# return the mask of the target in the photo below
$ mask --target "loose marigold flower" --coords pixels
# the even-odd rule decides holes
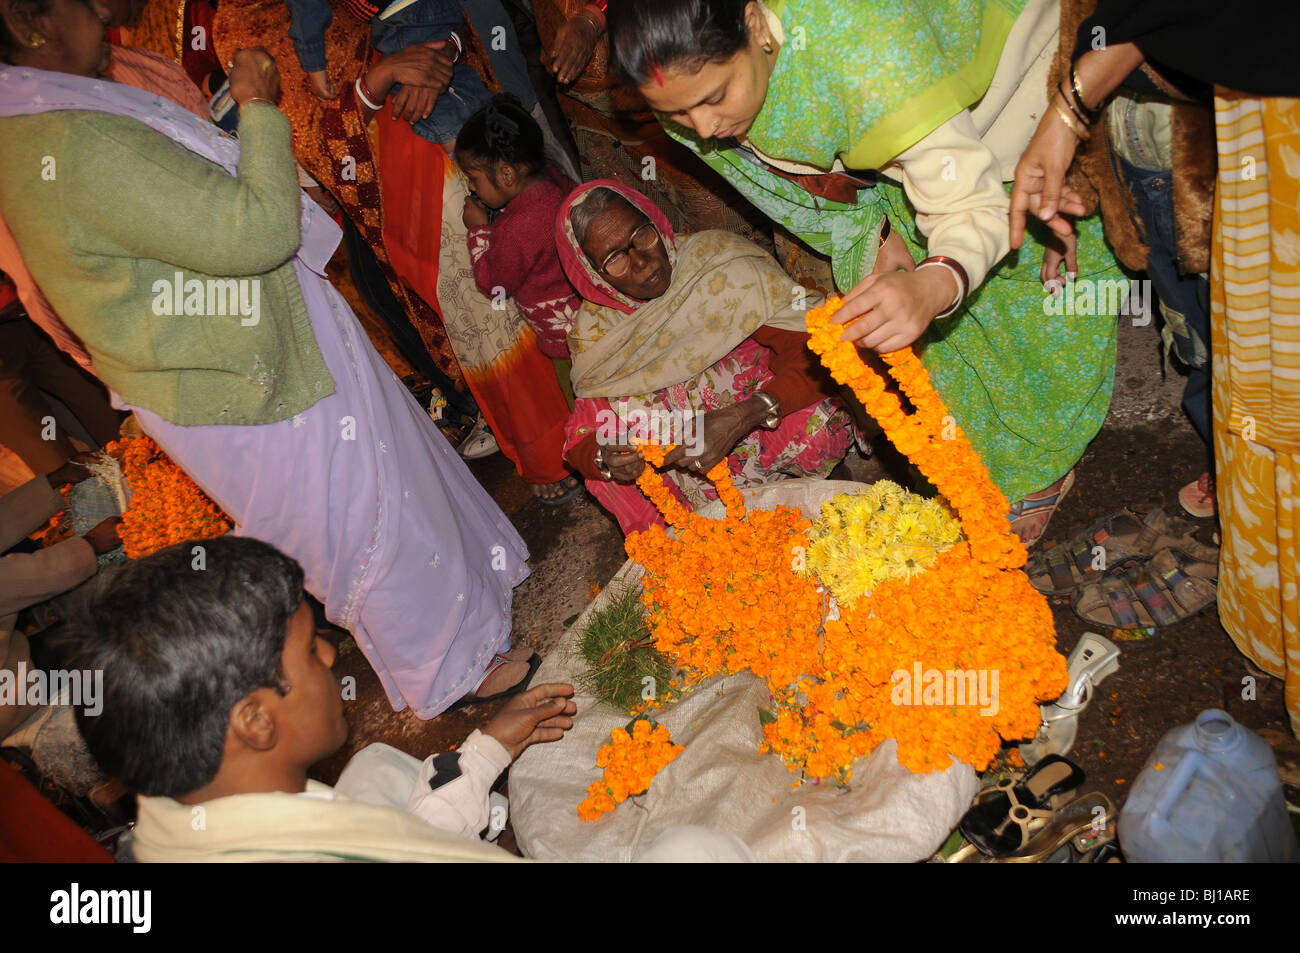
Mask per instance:
[[[580,820],[592,821],[609,812],[629,797],[645,793],[656,774],[679,755],[685,747],[672,744],[668,730],[661,725],[652,727],[646,719],[637,719],[630,734],[623,728],[615,728],[611,734],[611,743],[600,747],[596,760],[597,766],[604,769],[602,778],[589,786],[587,798],[577,807]]]
[[[232,521],[149,437],[123,437],[107,445],[104,450],[118,460],[131,493],[130,503],[122,518],[118,533],[128,557],[138,559],[173,544],[194,539],[207,539],[223,535],[232,528]]]

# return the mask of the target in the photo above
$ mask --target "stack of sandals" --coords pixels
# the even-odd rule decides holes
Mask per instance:
[[[957,828],[967,843],[945,860],[949,863],[989,862],[1012,863],[1063,862],[1090,863],[1123,862],[1115,837],[1117,816],[1111,800],[1099,791],[1078,796],[1077,792],[1086,777],[1076,764],[1058,755],[1048,755],[1028,771],[1018,773],[981,790]]]
[[[1061,544],[1033,555],[1026,567],[1032,586],[1046,595],[1072,595],[1075,614],[1094,625],[1123,629],[1166,626],[1193,616],[1215,603],[1219,548],[1205,545],[1193,538],[1195,524],[1168,515],[1158,507],[1142,517],[1128,509],[1121,510]]]

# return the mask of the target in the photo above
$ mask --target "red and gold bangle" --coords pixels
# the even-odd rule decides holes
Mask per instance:
[[[365,82],[364,77],[364,73],[356,79],[356,91],[358,96],[362,101],[364,105],[374,112],[379,112],[383,107],[382,103],[376,104],[374,101],[374,95]]]
[[[959,308],[969,294],[970,290],[969,278],[963,265],[948,256],[929,256],[917,265],[918,269],[926,267],[942,267],[946,269],[956,278],[959,288],[958,294],[952,305],[944,311],[938,314],[935,318],[943,318],[951,315]]]
[[[604,32],[606,28],[606,14],[607,2],[597,2],[593,1],[585,5],[575,16],[582,17],[592,23],[599,31]]]

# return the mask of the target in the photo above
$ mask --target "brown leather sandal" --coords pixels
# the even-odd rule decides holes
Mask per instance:
[[[1098,583],[1106,576],[1120,575],[1147,561],[1160,550],[1174,547],[1201,561],[1217,562],[1218,550],[1200,543],[1191,535],[1198,529],[1194,524],[1168,515],[1159,507],[1142,517],[1126,508],[1105,518],[1061,544],[1031,555],[1025,569],[1034,588],[1046,595],[1065,594],[1087,584]]]
[[[1193,555],[1174,548],[1160,551],[1145,564],[1096,584],[1084,586],[1074,604],[1074,610],[1079,617],[1095,625],[1124,629],[1168,626],[1201,612],[1217,600],[1217,563],[1198,559]]]

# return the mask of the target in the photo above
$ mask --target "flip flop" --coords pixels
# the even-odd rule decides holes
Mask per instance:
[[[1115,820],[1115,809],[1108,797],[1100,792],[1091,792],[1067,804],[1054,813],[1046,824],[1039,827],[1022,849],[997,859],[1005,863],[1034,863],[1046,861],[1060,848],[1076,838],[1094,831],[1103,832]]]
[[[542,661],[540,654],[533,653],[528,660],[528,671],[523,679],[507,690],[487,696],[478,697],[477,692],[492,674],[503,666],[520,660],[510,659],[498,652],[470,693],[449,707],[450,710],[470,705],[491,702],[519,694],[527,689]]]
[[[564,505],[581,495],[584,491],[585,487],[582,481],[575,476],[571,475],[560,482],[565,486],[563,493],[554,497],[534,496],[544,506],[556,507]],[[573,485],[568,485],[569,481],[573,481]]]
[[[1026,847],[1032,838],[1053,816],[1054,800],[1077,787],[1086,779],[1083,770],[1066,758],[1053,754],[1044,758],[1028,771],[1017,774],[981,791],[958,825],[958,829],[966,840],[984,854],[996,857],[1008,856]]]
[[[1190,515],[1199,519],[1212,518],[1217,512],[1217,505],[1214,477],[1208,472],[1202,474],[1199,478],[1183,487],[1179,493],[1179,502],[1183,509]]]
[[[1072,469],[1059,481],[1060,486],[1053,495],[1039,499],[1022,498],[1012,504],[1008,516],[1014,530],[1026,547],[1032,546],[1041,539],[1060,504],[1073,486],[1075,481],[1074,469]],[[1037,516],[1046,509],[1047,517],[1037,535],[1027,539],[1016,530],[1016,522],[1031,516]]]

